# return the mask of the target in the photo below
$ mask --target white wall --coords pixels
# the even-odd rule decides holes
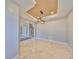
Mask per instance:
[[[68,15],[67,20],[67,35],[68,43],[72,48],[73,46],[73,12],[71,11],[72,12]]]
[[[70,14],[66,17],[60,19],[56,19],[48,22],[44,24],[38,24],[37,27],[37,36],[35,36],[39,39],[50,39],[58,41],[67,43],[71,48],[73,45],[73,13],[71,12],[72,13],[68,13]]]
[[[5,24],[5,32],[6,30],[5,35],[5,49],[6,53],[5,51],[6,56],[5,57],[6,59],[10,59],[15,56],[18,52],[18,45],[19,47],[18,42],[18,38],[19,40],[18,36],[18,32],[19,30],[18,29],[19,25],[18,21],[19,22],[18,8],[19,7],[8,0],[6,2],[6,8],[5,19],[6,17]]]
[[[37,27],[37,38],[39,39],[43,38],[44,39],[50,39],[62,42],[66,42],[67,44],[67,42],[66,38],[67,40],[66,36],[67,37],[66,33],[67,27],[66,18],[61,18],[63,19],[59,19],[53,20],[50,22],[43,24],[38,24]]]

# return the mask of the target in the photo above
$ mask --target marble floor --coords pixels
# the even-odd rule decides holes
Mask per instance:
[[[20,42],[20,52],[19,59],[72,59],[71,49],[65,45],[56,43],[43,40],[28,40]]]

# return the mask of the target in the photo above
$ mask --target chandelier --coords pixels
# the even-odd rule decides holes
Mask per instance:
[[[43,20],[43,16],[44,18],[46,16],[42,10],[40,10],[40,16],[37,17],[37,23],[41,23],[44,24],[46,22]]]

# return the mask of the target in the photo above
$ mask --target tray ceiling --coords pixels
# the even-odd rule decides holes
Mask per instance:
[[[58,1],[56,0],[34,0],[36,1],[36,5],[31,9],[28,11],[26,12],[28,13],[34,17],[36,18],[36,17],[40,16],[40,10],[44,11],[43,12],[46,16],[51,15],[51,11],[53,15],[54,14],[57,13]]]
[[[48,16],[46,16],[44,19],[46,21],[54,20],[55,19],[61,18],[67,16],[69,13],[73,9],[73,1],[72,0],[52,0],[52,1],[57,1],[52,3],[47,3],[50,4],[51,6],[55,6],[55,3],[57,7],[55,8],[58,9],[56,10],[56,13],[52,14],[52,15],[49,15],[47,14]],[[32,10],[36,8],[38,2],[37,1],[47,1],[47,0],[11,0],[13,1],[16,3],[20,6],[20,16],[23,16],[25,19],[27,19],[27,14],[29,15],[29,17],[28,18],[33,18],[31,20],[36,21],[37,19],[35,17],[34,18],[32,14],[35,14],[36,15],[35,13],[37,11],[33,12]],[[43,4],[43,2],[40,3]],[[43,9],[48,10],[44,8]],[[37,14],[40,14],[37,12]],[[45,11],[44,11],[45,14]],[[47,8],[47,7],[45,6]],[[27,13],[27,12],[29,12]],[[50,1],[50,0],[49,1]],[[49,7],[48,7],[49,8]],[[31,16],[30,16],[31,15]]]

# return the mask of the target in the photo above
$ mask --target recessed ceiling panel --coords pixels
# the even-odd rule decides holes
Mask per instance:
[[[56,0],[34,0],[36,1],[36,5],[31,9],[28,11],[26,12],[28,13],[34,17],[37,18],[39,15],[40,17],[40,10],[42,10],[45,15],[48,16],[52,14],[53,14],[57,13],[58,1]]]

